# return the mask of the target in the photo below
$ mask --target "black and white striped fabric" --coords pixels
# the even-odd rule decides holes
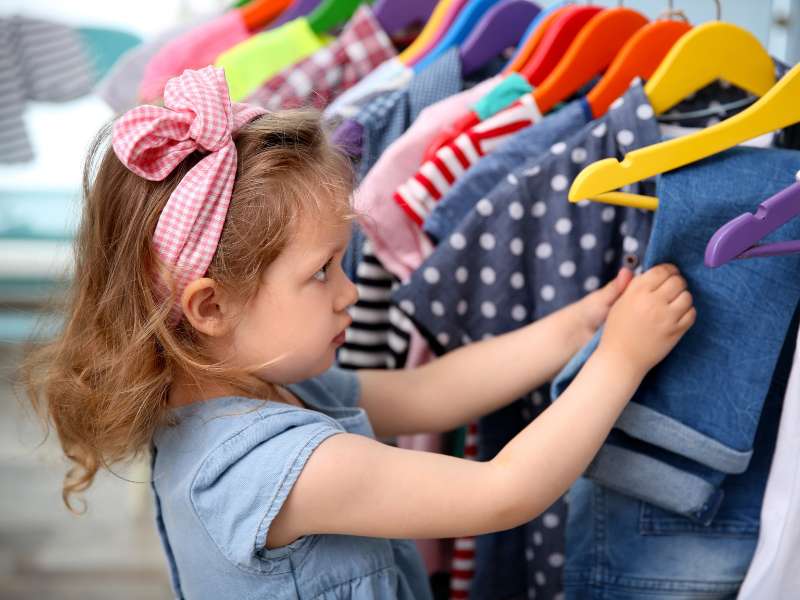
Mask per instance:
[[[391,293],[399,284],[399,280],[386,270],[374,254],[369,241],[364,242],[361,262],[357,266],[355,282],[359,295],[359,301],[349,310],[354,323],[347,329],[345,344],[339,349],[338,362],[342,368],[351,369],[371,368],[376,369],[393,369],[404,368],[407,358],[410,338],[413,324],[399,309],[390,302]]]
[[[68,26],[44,20],[20,16],[0,17],[0,163],[18,163],[33,160],[33,149],[25,128],[23,116],[27,101],[63,102],[78,98],[91,92],[95,77],[94,68],[90,57],[78,32]]]

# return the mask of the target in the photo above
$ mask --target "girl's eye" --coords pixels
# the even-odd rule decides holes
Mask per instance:
[[[321,282],[327,282],[327,272],[332,263],[333,259],[332,256],[325,264],[322,268],[317,271],[313,276],[315,279]]]

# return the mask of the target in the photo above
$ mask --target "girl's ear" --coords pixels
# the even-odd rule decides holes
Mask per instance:
[[[181,303],[184,314],[193,327],[200,332],[211,337],[219,337],[229,333],[233,324],[233,315],[235,307],[217,283],[212,279],[204,277],[192,281],[185,289],[181,298]]]

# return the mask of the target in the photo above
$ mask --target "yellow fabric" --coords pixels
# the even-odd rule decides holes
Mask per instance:
[[[242,100],[277,73],[312,54],[326,45],[332,39],[328,36],[321,37],[314,33],[305,18],[299,18],[285,24],[279,28],[255,35],[220,55],[214,64],[224,69],[232,101]]]

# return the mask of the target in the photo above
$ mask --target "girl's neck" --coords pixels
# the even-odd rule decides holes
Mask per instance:
[[[228,386],[213,381],[198,383],[184,375],[176,375],[170,386],[168,398],[168,407],[174,408],[225,396],[240,396],[241,392]],[[277,395],[263,399],[305,407],[302,401],[286,388],[276,385]]]

